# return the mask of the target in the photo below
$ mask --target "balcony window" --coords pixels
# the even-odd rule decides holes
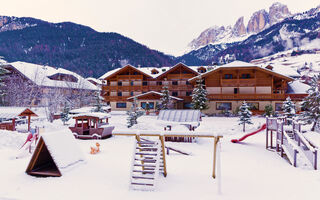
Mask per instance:
[[[282,111],[282,103],[275,103],[275,111]]]
[[[133,86],[134,84],[134,82],[132,81],[130,81],[130,85]]]
[[[147,86],[148,84],[148,82],[147,81],[143,81],[142,84],[143,86]]]
[[[183,103],[183,108],[186,109],[192,109],[193,108],[192,103]]]
[[[217,102],[216,105],[216,110],[231,110],[232,106],[231,102]]]
[[[162,85],[162,82],[161,81],[157,81],[156,84],[157,85]]]
[[[186,96],[191,96],[192,94],[192,92],[188,91],[190,92],[186,92]]]
[[[119,81],[118,84],[118,86],[122,86],[122,82]]]
[[[138,72],[134,71],[136,72],[133,72],[133,75],[138,75]]]
[[[118,94],[117,92],[118,96],[122,96],[122,92],[118,92]]]
[[[238,88],[234,88],[234,94],[238,94]]]
[[[172,85],[178,85],[178,81],[172,81]]]
[[[172,96],[178,96],[178,92],[172,92]]]
[[[224,77],[224,79],[232,79],[233,78],[232,74],[225,74]]]
[[[241,79],[250,79],[251,78],[250,74],[242,74],[241,77]]]
[[[186,85],[191,85],[189,81],[186,81]]]
[[[123,102],[120,102],[116,103],[116,108],[126,108],[127,107],[125,102],[121,103]]]
[[[134,96],[134,94],[132,90],[130,93],[130,96]]]

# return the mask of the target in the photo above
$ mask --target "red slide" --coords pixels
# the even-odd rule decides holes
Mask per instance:
[[[253,135],[265,129],[266,129],[266,124],[262,124],[264,125],[259,129],[258,130],[251,133],[245,135],[239,139],[232,139],[231,142],[233,143],[237,143],[241,141],[242,141],[248,137]]]

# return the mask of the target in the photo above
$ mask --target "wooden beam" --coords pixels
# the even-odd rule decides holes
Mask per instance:
[[[161,143],[162,152],[163,158],[163,163],[164,167],[163,165],[164,173],[165,178],[167,175],[167,173],[166,160],[165,147],[164,140],[164,136],[159,136]]]
[[[217,150],[217,145],[219,141],[219,137],[215,137],[214,140],[214,144],[213,159],[213,172],[212,176],[215,180],[216,176],[216,156],[217,158],[216,154]]]

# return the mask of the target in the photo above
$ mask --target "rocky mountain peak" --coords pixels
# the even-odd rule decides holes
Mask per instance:
[[[269,9],[269,15],[270,25],[272,25],[279,22],[288,17],[292,15],[291,14],[287,6],[278,2],[271,5]]]
[[[264,9],[254,12],[250,19],[247,26],[247,32],[250,33],[257,33],[261,31],[268,25],[269,21],[269,16],[268,12]]]
[[[236,22],[233,28],[233,34],[236,36],[242,36],[246,34],[247,32],[246,33],[246,28],[244,24],[244,18],[243,16],[239,18]]]

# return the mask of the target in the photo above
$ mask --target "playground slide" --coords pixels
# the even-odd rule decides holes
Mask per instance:
[[[242,141],[248,137],[253,135],[265,129],[266,129],[266,124],[263,124],[261,128],[251,133],[245,135],[239,139],[232,139],[231,142],[236,143],[240,142],[241,141]]]

